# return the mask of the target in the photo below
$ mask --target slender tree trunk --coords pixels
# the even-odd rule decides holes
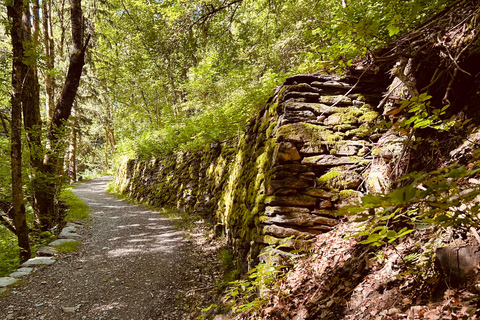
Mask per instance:
[[[13,5],[7,6],[8,15],[11,20],[11,33],[13,57],[12,72],[12,93],[11,102],[12,106],[11,125],[11,157],[12,179],[12,191],[13,219],[20,249],[20,261],[24,262],[30,258],[31,253],[28,236],[28,229],[25,214],[25,207],[23,202],[22,175],[21,159],[22,159],[21,141],[22,87],[22,77],[24,64],[22,63],[24,53],[22,39],[22,13],[24,8],[22,0],[14,0]]]
[[[44,174],[43,159],[45,153],[42,142],[42,122],[40,112],[39,85],[37,72],[36,59],[31,57],[27,57],[29,62],[24,68],[23,81],[22,100],[23,116],[25,132],[30,153],[31,181],[33,192],[33,208],[37,226],[45,230],[43,226],[48,225],[49,219],[43,214],[48,210],[42,205],[45,203],[44,199],[52,192],[54,192],[46,181],[51,178]],[[30,21],[32,21],[27,1],[24,8],[23,17],[23,39],[24,47],[32,52],[36,52],[38,41],[39,24],[38,20],[38,10],[33,16],[34,27],[33,38]]]
[[[48,145],[44,161],[44,173],[50,178],[45,181],[45,186],[49,193],[43,201],[42,205],[46,210],[41,214],[46,220],[42,227],[47,229],[53,226],[60,218],[56,216],[55,207],[55,202],[57,186],[57,179],[60,168],[60,161],[63,157],[61,155],[65,149],[62,141],[63,131],[70,115],[79,84],[84,64],[85,52],[87,48],[90,36],[83,44],[83,17],[81,5],[81,0],[71,0],[72,48],[69,67],[61,95],[56,105],[55,110],[48,132],[49,147]]]
[[[46,89],[46,107],[47,119],[49,125],[53,117],[55,105],[54,99],[55,91],[55,79],[52,74],[54,67],[54,41],[52,35],[51,10],[51,0],[43,0],[43,21],[42,19],[44,36],[43,38],[44,46],[44,53],[47,58],[46,61],[45,85]]]
[[[72,109],[72,129],[70,145],[68,155],[69,153],[68,166],[68,173],[70,184],[74,184],[76,181],[76,164],[77,142],[77,109],[78,107],[76,99]]]

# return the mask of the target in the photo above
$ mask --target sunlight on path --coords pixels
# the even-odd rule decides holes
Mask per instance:
[[[110,177],[104,177],[79,184],[73,192],[92,209],[92,219],[91,228],[84,227],[82,231],[82,244],[78,252],[62,257],[58,262],[39,271],[29,278],[26,285],[14,288],[11,294],[0,300],[0,319],[187,319],[177,298],[185,293],[184,287],[190,279],[186,271],[196,267],[196,259],[189,259],[189,253],[182,233],[175,228],[169,220],[144,208],[126,203],[106,193],[105,188]]]

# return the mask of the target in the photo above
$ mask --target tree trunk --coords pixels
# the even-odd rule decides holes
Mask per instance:
[[[70,184],[74,184],[76,181],[76,164],[77,142],[77,112],[78,105],[77,107],[77,102],[75,99],[74,105],[72,111],[72,128],[70,145],[68,155],[69,155],[68,164],[68,175],[70,180]]]
[[[46,60],[45,86],[46,90],[46,105],[47,123],[50,124],[53,117],[55,105],[54,99],[55,91],[55,79],[52,74],[54,67],[54,59],[55,55],[54,48],[54,41],[52,35],[51,10],[51,0],[43,0],[43,26],[44,36],[43,40],[44,44],[44,53],[47,59]]]
[[[72,51],[69,66],[62,92],[56,106],[55,110],[48,132],[49,145],[45,156],[43,172],[48,178],[45,182],[45,186],[48,192],[41,204],[47,211],[41,212],[46,221],[42,226],[43,229],[52,227],[61,218],[56,216],[55,210],[55,202],[60,161],[63,157],[61,155],[65,149],[62,139],[66,124],[71,113],[73,104],[79,84],[84,64],[85,53],[90,37],[83,44],[83,17],[81,5],[81,0],[71,0]]]
[[[14,0],[13,5],[7,6],[8,15],[11,20],[11,33],[13,57],[12,70],[12,91],[11,102],[12,106],[11,125],[11,157],[12,179],[12,193],[13,219],[20,249],[20,261],[23,262],[29,259],[31,255],[28,236],[28,229],[25,214],[25,209],[23,201],[22,178],[22,172],[21,161],[22,157],[21,142],[22,84],[22,77],[24,65],[22,61],[24,52],[23,48],[22,23],[22,13],[24,8],[22,0]]]
[[[42,123],[40,111],[39,86],[36,63],[36,59],[31,57],[26,57],[29,64],[24,66],[22,97],[22,102],[24,126],[25,132],[30,153],[31,181],[33,193],[33,206],[36,223],[41,229],[46,230],[45,226],[49,224],[49,220],[44,213],[49,211],[48,207],[44,207],[44,199],[51,193],[55,191],[47,181],[52,178],[44,174],[43,159],[45,153],[42,142]],[[39,36],[34,34],[32,41],[32,32],[30,23],[31,19],[28,3],[24,7],[23,18],[23,40],[25,49],[30,50],[34,53],[37,44],[35,40]],[[39,17],[34,15],[34,24],[37,31],[39,26],[35,19]]]

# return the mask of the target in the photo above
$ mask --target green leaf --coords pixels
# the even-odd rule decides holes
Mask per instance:
[[[389,36],[393,36],[399,33],[400,32],[400,28],[398,26],[394,25],[390,25],[386,28],[388,28]]]

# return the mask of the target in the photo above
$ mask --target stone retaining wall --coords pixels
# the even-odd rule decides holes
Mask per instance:
[[[157,206],[175,206],[190,212],[196,211],[215,220],[219,224],[233,246],[244,271],[256,262],[261,249],[266,245],[280,243],[284,238],[294,236],[286,244],[286,248],[304,248],[311,245],[310,240],[320,233],[329,231],[338,221],[335,212],[344,205],[358,199],[366,188],[365,183],[373,150],[373,143],[382,135],[371,131],[379,116],[376,109],[387,81],[370,73],[364,73],[359,82],[359,74],[343,77],[320,75],[301,75],[288,78],[251,121],[237,145],[217,144],[198,152],[186,153],[150,161],[131,160],[120,165],[116,173],[115,182],[118,190],[138,200]]]

